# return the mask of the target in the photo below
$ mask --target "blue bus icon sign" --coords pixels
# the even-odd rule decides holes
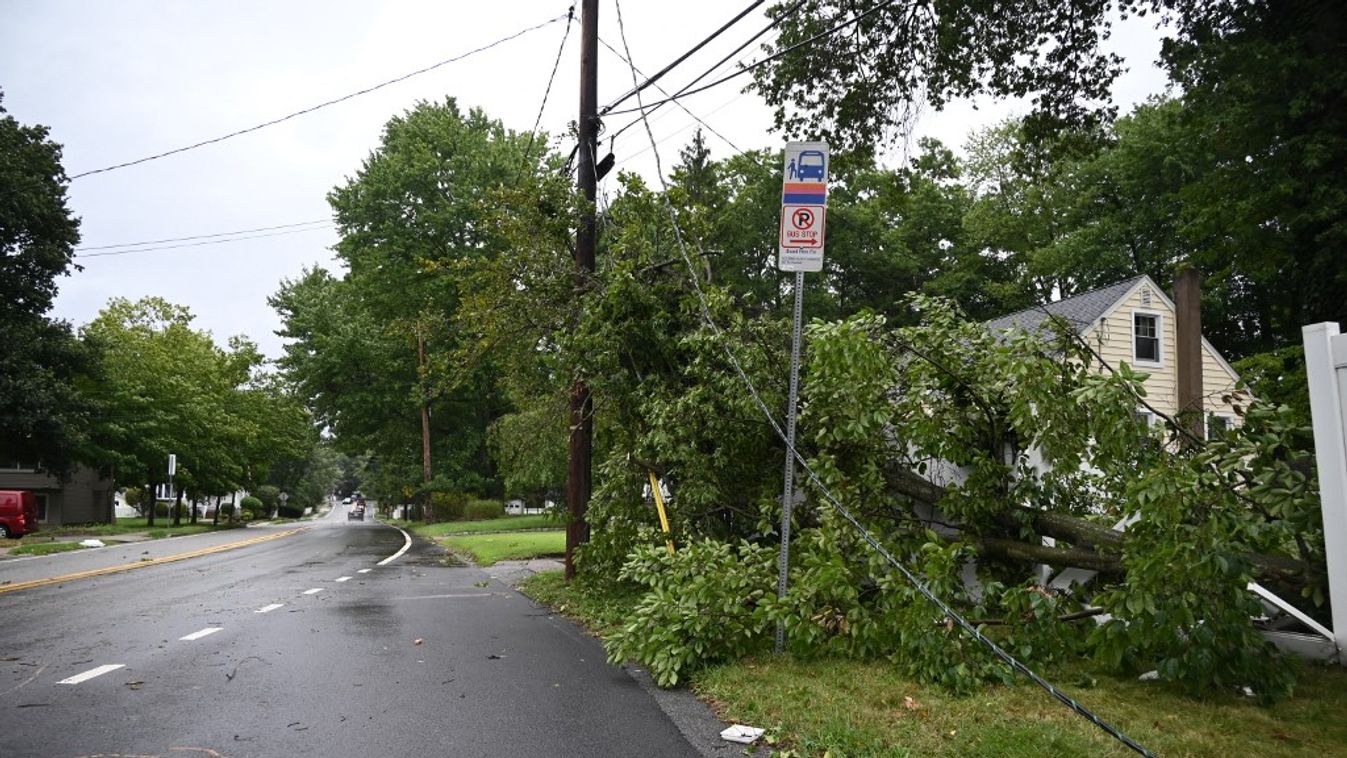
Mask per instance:
[[[823,152],[816,150],[805,150],[800,153],[797,168],[797,176],[799,180],[806,180],[811,179],[821,182],[825,181],[826,171],[826,157]]]

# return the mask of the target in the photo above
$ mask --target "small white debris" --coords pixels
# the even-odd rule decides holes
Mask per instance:
[[[1246,697],[1256,697],[1255,691],[1251,688],[1247,686],[1243,686],[1241,689],[1242,694]]]
[[[78,544],[82,547],[91,548],[105,547],[105,543],[97,539],[85,539]]]
[[[1155,681],[1159,679],[1158,671],[1154,670],[1141,674],[1138,678],[1139,681]]]
[[[751,744],[761,737],[764,733],[765,729],[744,725],[734,724],[723,730],[719,735],[725,740],[742,744]]]

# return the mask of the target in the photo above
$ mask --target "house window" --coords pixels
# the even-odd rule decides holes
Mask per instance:
[[[1231,427],[1231,421],[1230,417],[1214,414],[1208,414],[1206,420],[1206,438],[1208,441],[1221,439],[1227,435]]]
[[[1133,418],[1139,423],[1147,427],[1148,427],[1154,424],[1155,420],[1154,414],[1147,410],[1138,409],[1133,412]]]
[[[44,493],[35,493],[35,497],[39,522],[43,523],[47,522],[48,516],[48,501],[49,495]]]
[[[1154,314],[1140,313],[1133,313],[1134,360],[1138,362],[1161,363],[1160,327],[1160,317]]]

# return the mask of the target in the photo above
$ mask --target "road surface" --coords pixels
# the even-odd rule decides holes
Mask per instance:
[[[739,750],[715,739],[718,722],[689,696],[654,695],[625,670],[606,664],[600,644],[480,569],[449,566],[436,546],[407,540],[401,530],[367,521],[348,521],[341,505],[319,522],[180,538],[58,556],[0,561],[0,755],[6,758],[95,756],[269,758],[280,756],[656,756],[737,755]],[[34,587],[25,581],[77,572],[85,577]],[[219,546],[242,537],[250,543],[230,550]],[[162,564],[160,559],[186,554],[195,556]]]

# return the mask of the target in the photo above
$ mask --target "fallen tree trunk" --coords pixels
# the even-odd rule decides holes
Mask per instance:
[[[990,558],[1013,560],[1062,568],[1073,567],[1097,571],[1108,576],[1121,577],[1125,572],[1121,559],[1125,533],[1099,523],[1065,513],[1037,510],[1021,506],[1010,506],[996,521],[1003,531],[1001,535],[960,535],[956,536],[975,545],[979,552]],[[931,482],[915,472],[894,465],[885,472],[890,493],[937,509],[947,488]],[[1253,566],[1258,577],[1284,585],[1303,586],[1311,574],[1310,567],[1302,561],[1284,556],[1246,553],[1242,556]],[[1006,535],[1017,535],[1025,523],[1036,534],[1067,542],[1071,547],[1050,547],[1013,538]]]

